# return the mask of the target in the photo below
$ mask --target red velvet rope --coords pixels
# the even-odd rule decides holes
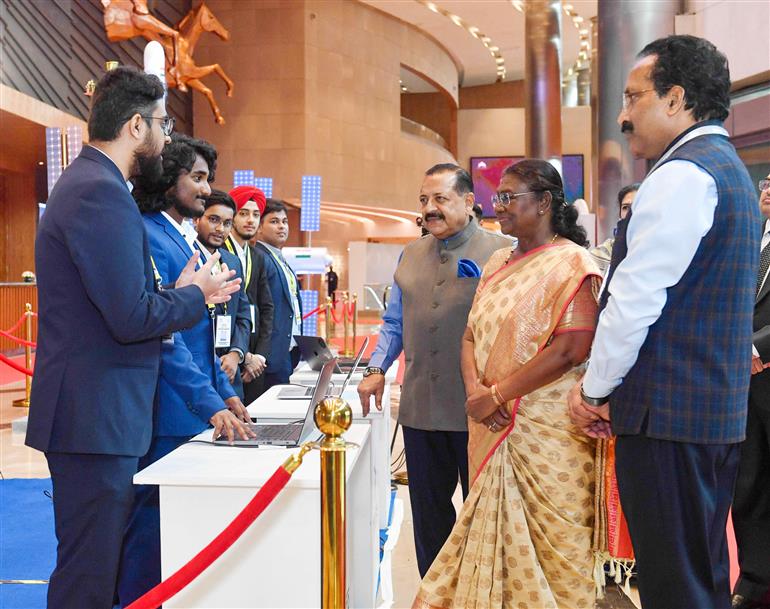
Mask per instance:
[[[36,343],[17,337],[5,331],[0,330],[0,336],[2,336],[21,345],[36,348]]]
[[[330,308],[332,316],[332,317],[335,323],[337,324],[341,323],[341,320],[337,317],[334,306]]]
[[[233,521],[211,542],[185,565],[167,579],[128,606],[127,609],[155,609],[183,589],[207,568],[233,544],[246,530],[279,493],[287,483],[291,476],[285,468],[281,466],[277,470]]]
[[[347,311],[349,319],[350,318],[352,318],[353,314],[354,313],[356,304],[355,301],[352,301],[349,306]]]
[[[320,305],[315,309],[303,316],[302,319],[304,320],[321,311],[321,309],[325,307],[325,305]]]
[[[0,361],[5,363],[12,368],[28,376],[33,376],[33,371],[26,368],[17,363],[0,353]]]
[[[10,328],[4,331],[5,333],[12,334],[17,330],[19,329],[21,325],[24,321],[26,317],[26,313],[24,313],[16,323]]]

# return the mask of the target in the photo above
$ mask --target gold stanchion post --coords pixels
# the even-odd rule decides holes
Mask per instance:
[[[13,407],[20,407],[29,408],[31,391],[31,384],[32,380],[30,376],[25,375],[25,397],[13,401]],[[25,339],[29,344],[32,340],[32,307],[30,303],[25,303],[25,310],[26,321],[25,326]],[[32,358],[31,347],[28,343],[25,348],[25,367],[30,370],[32,369]]]
[[[353,293],[353,304],[352,327],[352,338],[351,353],[354,354],[358,352],[357,343],[357,320],[358,316],[357,305],[357,294]]]
[[[351,357],[354,355],[354,351],[348,348],[348,341],[350,332],[349,329],[349,325],[348,304],[352,301],[348,292],[344,292],[342,301],[343,311],[343,323],[344,327],[343,346],[341,354],[342,357]]]
[[[328,345],[331,339],[333,334],[332,329],[332,317],[333,313],[332,308],[332,301],[331,297],[327,297],[325,303],[324,309],[325,313],[325,339]]]
[[[314,411],[314,416],[317,427],[325,436],[319,446],[321,453],[321,580],[322,584],[321,597],[321,609],[344,609],[346,605],[346,517],[345,513],[346,491],[346,443],[342,435],[352,424],[352,411],[346,400],[328,397],[319,402]]]

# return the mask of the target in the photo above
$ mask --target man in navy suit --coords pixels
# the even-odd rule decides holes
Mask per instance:
[[[215,427],[214,436],[224,429],[245,438],[248,434],[241,421],[248,421],[248,414],[229,381],[214,350],[213,321],[215,306],[201,307],[200,320],[163,343],[154,434],[149,450],[139,463],[140,468],[147,467],[207,428],[210,422]],[[175,133],[163,154],[163,173],[159,179],[143,178],[137,180],[134,196],[144,216],[151,251],[158,273],[164,283],[174,276],[193,251],[203,254],[196,247],[196,234],[193,227],[184,220],[203,214],[205,200],[211,193],[210,185],[216,166],[216,151],[208,142]],[[126,530],[119,582],[119,598],[122,606],[129,604],[160,582],[160,528],[158,487],[141,486],[137,489],[129,525]],[[218,254],[208,257],[217,264]],[[238,303],[239,291],[230,302]]]
[[[157,78],[126,67],[108,72],[96,86],[88,126],[90,143],[62,174],[49,198],[36,241],[36,265],[40,311],[36,369],[33,381],[26,444],[46,453],[52,480],[55,523],[58,542],[56,566],[50,578],[48,607],[105,609],[112,607],[123,535],[133,499],[132,477],[136,472],[139,457],[146,453],[151,441],[153,404],[158,378],[162,336],[196,323],[204,313],[206,301],[217,302],[239,286],[224,283],[230,273],[211,277],[212,262],[193,272],[196,258],[186,261],[172,279],[179,289],[159,290],[154,277],[146,231],[127,184],[128,178],[142,172],[158,174],[163,147],[174,123],[166,114],[163,86]]]
[[[251,313],[244,282],[237,298],[235,294],[230,302],[217,305],[215,309],[216,331],[216,351],[221,361],[221,366],[239,397],[243,400],[244,394],[241,369],[249,349],[249,343],[251,331]],[[204,205],[204,214],[194,221],[196,230],[204,259],[218,251],[221,256],[221,262],[227,264],[228,268],[236,269],[236,276],[243,278],[243,271],[239,258],[222,247],[232,228],[236,206],[234,201],[226,192],[213,190]]]
[[[271,337],[270,355],[267,361],[264,384],[265,391],[276,384],[284,384],[289,382],[289,377],[299,361],[299,350],[293,337],[302,333],[302,313],[298,279],[281,252],[288,238],[289,226],[286,206],[280,201],[273,199],[268,199],[260,221],[255,252],[263,256],[266,271],[274,306],[273,327]]]
[[[734,609],[770,609],[770,370],[770,321],[770,282],[767,277],[770,266],[770,174],[759,182],[760,195],[759,208],[764,218],[761,245],[760,265],[755,287],[756,295],[753,323],[753,354],[745,441],[741,448],[741,454],[732,507],[732,514],[737,544],[740,575],[735,587],[732,605]]]

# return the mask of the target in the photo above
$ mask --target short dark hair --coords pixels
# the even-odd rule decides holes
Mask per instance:
[[[166,192],[175,185],[182,171],[190,173],[198,155],[204,159],[208,166],[209,173],[208,182],[214,182],[217,161],[217,151],[209,142],[180,133],[172,133],[171,142],[165,146],[162,153],[163,165],[163,174],[159,180],[152,181],[141,175],[134,179],[135,187],[132,193],[140,209],[144,213],[167,210],[172,203],[166,196]]]
[[[623,200],[629,193],[638,191],[642,184],[638,182],[637,183],[633,183],[626,186],[622,188],[619,192],[617,198],[617,202],[619,208],[622,204]]]
[[[135,114],[149,116],[153,110],[156,103],[164,97],[164,89],[159,77],[144,73],[133,67],[119,67],[107,72],[98,82],[92,96],[90,114],[88,120],[88,133],[90,141],[112,141],[117,138],[123,125]],[[151,120],[145,118],[146,123],[151,125]]]
[[[204,211],[215,205],[222,205],[230,208],[233,212],[235,214],[237,210],[235,202],[229,194],[223,191],[215,189],[212,189],[210,195],[204,200]]]
[[[276,199],[270,198],[266,198],[266,204],[264,210],[260,216],[260,225],[268,214],[279,212],[285,212],[288,216],[288,210],[286,205],[283,201]]]
[[[585,229],[577,223],[578,211],[575,206],[566,204],[562,179],[556,168],[550,162],[540,159],[525,159],[508,167],[504,170],[503,175],[511,175],[522,181],[529,190],[541,194],[547,192],[551,192],[551,229],[557,234],[572,241],[580,246],[587,247],[589,243]]]
[[[731,85],[728,60],[712,43],[705,39],[687,35],[673,35],[650,42],[638,55],[639,59],[655,55],[656,59],[651,72],[651,79],[658,97],[665,95],[674,86],[681,86],[685,93],[685,110],[691,110],[694,118],[698,121],[713,119],[723,121],[728,117],[730,106],[730,89]]]
[[[425,176],[431,176],[440,173],[449,172],[454,174],[455,180],[453,188],[458,195],[463,195],[473,192],[473,184],[470,174],[464,169],[454,164],[448,163],[441,163],[433,166],[425,172]]]
[[[475,216],[479,221],[482,220],[483,216],[483,209],[478,203],[474,203],[472,210],[472,211]]]

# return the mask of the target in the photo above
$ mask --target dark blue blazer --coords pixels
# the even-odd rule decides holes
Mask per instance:
[[[255,245],[254,252],[263,257],[265,270],[274,306],[271,338],[270,355],[267,360],[266,373],[279,375],[288,380],[293,370],[289,347],[291,342],[294,312],[288,283],[281,267],[267,248],[259,242]],[[299,293],[299,284],[297,280],[297,297],[300,307],[300,316],[302,312],[301,300]],[[300,329],[303,324],[300,320]]]
[[[195,286],[156,293],[146,230],[136,205],[117,166],[99,151],[87,145],[61,176],[51,194],[38,231],[35,254],[39,308],[39,334],[26,444],[41,451],[139,456],[145,454],[151,441],[153,404],[158,380],[162,336],[197,323],[205,308],[201,290]]]
[[[200,322],[174,336],[173,345],[170,341],[163,344],[155,433],[159,436],[193,436],[208,428],[210,416],[225,407],[223,400],[237,395],[221,368],[219,359],[214,352],[213,327],[206,306],[202,303]],[[178,277],[191,255],[189,246],[181,235],[160,212],[144,215],[152,256],[164,284],[171,283]]]
[[[232,295],[231,301],[216,306],[216,315],[228,315],[231,320],[231,338],[230,347],[217,349],[217,355],[222,356],[234,349],[239,350],[244,356],[249,350],[249,344],[251,332],[251,314],[249,302],[245,291],[245,287],[242,283],[242,289],[237,293]],[[224,248],[220,248],[221,262],[237,272],[235,277],[243,279],[243,274],[240,260],[237,255],[232,254]],[[232,384],[240,399],[244,398],[242,381],[239,369]]]

